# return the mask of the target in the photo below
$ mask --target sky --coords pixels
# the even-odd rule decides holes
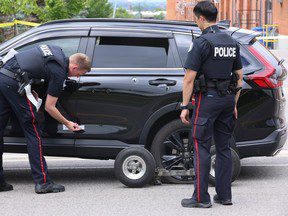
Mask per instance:
[[[123,7],[127,9],[129,9],[130,6],[137,6],[138,4],[142,6],[143,7],[144,5],[144,9],[147,10],[152,10],[157,8],[161,8],[165,9],[166,7],[166,0],[116,0],[117,2],[117,7]],[[107,0],[114,5],[115,0]]]

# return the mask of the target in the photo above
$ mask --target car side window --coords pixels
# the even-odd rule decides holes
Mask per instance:
[[[97,68],[167,68],[168,62],[168,56],[169,42],[167,38],[157,38],[123,37],[112,37],[101,36],[97,37],[93,57],[92,67]]]
[[[46,40],[36,41],[27,45],[27,44],[21,47],[16,49],[18,51],[23,51],[34,47],[40,45],[45,44],[49,45],[53,45],[61,47],[66,56],[69,56],[77,52],[79,46],[80,38],[80,37],[71,38],[58,38]]]

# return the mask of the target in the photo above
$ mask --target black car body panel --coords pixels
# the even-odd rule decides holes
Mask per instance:
[[[167,123],[179,118],[180,112],[179,105],[182,99],[182,83],[184,72],[183,65],[192,40],[191,29],[195,37],[201,35],[201,31],[195,24],[188,22],[112,19],[82,19],[78,20],[66,20],[54,21],[34,28],[0,45],[0,56],[4,55],[12,48],[23,50],[40,43],[50,43],[62,46],[64,51],[67,55],[77,52],[84,52],[93,59],[93,67],[90,73],[79,78],[74,79],[77,83],[77,90],[63,92],[60,109],[66,115],[85,126],[85,134],[74,134],[68,131],[63,126],[54,122],[41,110],[39,114],[41,121],[46,123],[46,128],[57,130],[57,133],[44,130],[43,139],[44,150],[46,155],[107,159],[114,159],[121,149],[131,146],[140,145],[150,149],[154,137],[158,130]],[[221,29],[236,38],[241,47],[241,54],[244,65],[244,83],[238,105],[239,118],[237,122],[234,134],[236,142],[236,148],[241,158],[255,156],[272,156],[280,150],[285,142],[287,135],[284,117],[285,100],[281,86],[273,89],[261,89],[248,76],[262,72],[264,65],[247,49],[256,42],[252,40],[259,34],[238,28]],[[5,132],[5,152],[26,152],[25,141],[18,129],[13,126],[13,119]],[[142,57],[147,50],[151,51],[149,62],[142,61]],[[281,77],[281,67],[274,64],[276,72]],[[130,57],[134,60],[129,62]]]

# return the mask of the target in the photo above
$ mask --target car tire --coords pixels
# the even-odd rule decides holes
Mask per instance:
[[[175,134],[179,133],[180,135],[178,136],[185,138],[186,136],[186,142],[189,142],[188,139],[189,134],[192,128],[188,125],[184,125],[181,121],[182,120],[175,120],[163,126],[157,133],[153,140],[151,148],[151,152],[155,159],[157,168],[163,169],[164,168],[165,170],[165,166],[163,164],[163,155],[167,153],[168,154],[170,153],[171,158],[173,156],[178,157],[180,153],[173,150],[172,149],[171,153],[164,149],[164,144],[170,137],[173,133]],[[180,184],[187,183],[192,183],[193,181],[193,177],[181,176],[174,177],[170,176],[164,176],[166,177],[161,177],[161,181],[168,183]],[[179,164],[179,165],[183,165],[183,169],[185,169],[183,164],[181,160]],[[174,154],[173,155],[173,151],[176,153]],[[165,153],[162,151],[166,151]]]
[[[120,182],[129,187],[134,188],[139,188],[144,186],[150,183],[155,175],[156,164],[154,158],[150,152],[144,148],[138,147],[131,147],[122,150],[117,156],[115,160],[115,164],[114,167],[116,176]]]
[[[234,182],[238,177],[241,171],[241,164],[240,159],[237,153],[234,149],[231,148],[232,164],[232,177],[231,182]],[[213,186],[215,186],[215,169],[216,153],[216,149],[214,145],[211,148],[210,152],[211,156],[211,169],[209,175],[209,183]],[[232,137],[231,142],[235,142],[235,141]]]
[[[181,142],[185,143],[189,142],[188,137],[190,137],[191,129],[190,125],[185,125],[179,120],[174,120],[161,128],[156,135],[152,143],[151,152],[155,159],[157,168],[161,169],[165,168],[163,164],[163,155],[167,154],[167,148],[165,151],[164,144],[172,134],[178,133],[181,138]],[[193,177],[181,176],[174,177],[170,176],[161,177],[161,180],[166,183],[182,184],[185,183],[193,183]],[[233,162],[233,168],[232,181],[234,181],[239,175],[241,168],[240,160],[238,155],[235,150],[231,149],[231,151]],[[215,185],[215,177],[209,174],[209,180],[210,184]],[[215,146],[213,146],[213,142],[212,140],[211,155],[212,156],[216,154]],[[179,152],[172,150],[176,153],[168,155],[172,158],[172,156],[177,157]],[[235,146],[235,141],[232,137],[231,141],[230,146]],[[179,165],[183,165],[183,170],[184,168],[183,161],[179,161]],[[212,159],[211,161],[211,167],[212,165]]]

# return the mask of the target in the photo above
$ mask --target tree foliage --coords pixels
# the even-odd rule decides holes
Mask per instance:
[[[71,18],[79,16],[79,14],[84,14],[83,17],[96,18],[103,17],[105,18],[110,17],[113,11],[112,5],[106,0],[0,0],[0,13],[12,17],[14,20],[22,14],[26,16],[33,16],[37,18],[41,22],[45,22],[51,20]]]
[[[128,11],[124,8],[121,7],[117,8],[115,17],[118,18],[131,18],[135,17],[133,15],[128,13]]]
[[[107,1],[109,0],[86,0],[86,9],[87,13],[86,17],[89,18],[106,18],[111,17],[112,13],[113,13],[113,9],[112,4]]]
[[[162,11],[160,14],[154,16],[154,19],[164,20],[165,19],[165,15]]]
[[[77,15],[84,8],[85,4],[85,2],[80,0],[45,0],[45,2],[44,6],[38,5],[37,10],[36,8],[36,13],[41,21],[44,22],[46,21],[60,19],[71,18]]]
[[[38,0],[1,0],[0,3],[0,12],[4,15],[11,16],[15,19],[17,15],[17,14],[21,13],[26,15],[30,15],[31,14],[38,8],[37,1]]]

